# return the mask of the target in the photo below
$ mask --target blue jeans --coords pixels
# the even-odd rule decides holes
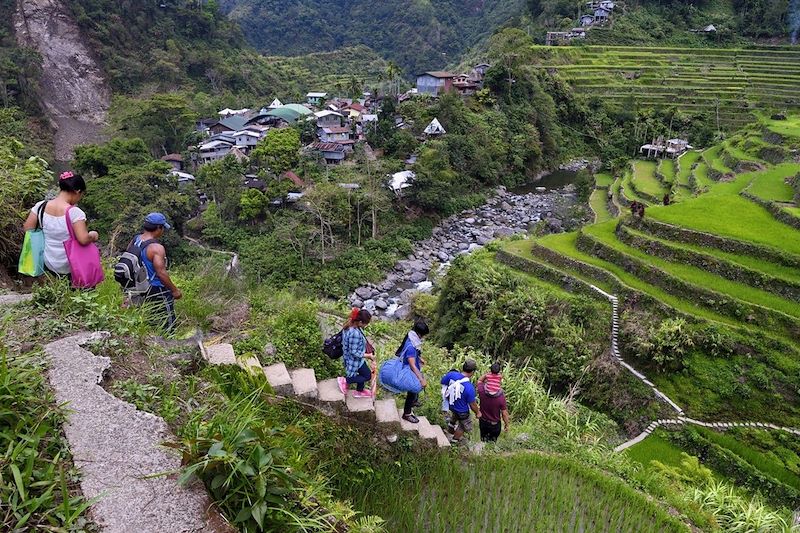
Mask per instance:
[[[365,361],[359,369],[356,375],[351,377],[347,377],[346,380],[348,384],[357,384],[356,391],[363,391],[366,383],[370,381],[372,376],[372,373],[368,365]]]

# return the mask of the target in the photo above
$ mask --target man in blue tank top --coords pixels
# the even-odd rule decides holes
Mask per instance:
[[[173,301],[182,298],[182,293],[172,281],[167,271],[167,260],[165,247],[157,241],[163,236],[164,231],[171,228],[164,214],[158,213],[150,213],[145,217],[143,225],[143,232],[135,238],[136,243],[141,249],[141,261],[147,271],[150,288],[144,297],[144,302],[153,305],[159,318],[167,331],[173,331],[176,319]]]

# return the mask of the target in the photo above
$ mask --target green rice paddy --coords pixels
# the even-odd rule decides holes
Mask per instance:
[[[670,262],[654,256],[649,255],[639,249],[631,247],[618,240],[615,233],[616,220],[583,228],[585,233],[594,237],[599,241],[613,249],[646,262],[684,281],[701,288],[711,289],[719,293],[725,294],[742,301],[769,308],[800,318],[800,304],[792,302],[778,296],[744,284],[731,281],[699,268],[683,263]]]
[[[691,176],[694,164],[700,159],[700,153],[696,151],[688,151],[679,158],[678,163],[679,170],[677,174],[676,184],[688,187],[690,186],[689,177]]]
[[[794,189],[787,183],[782,175],[777,175],[773,173],[765,172],[754,178],[748,189],[751,194],[768,201],[785,202],[793,202]]]
[[[633,162],[633,185],[638,192],[645,194],[658,200],[660,200],[667,190],[656,176],[657,163],[653,161],[644,161],[638,160]]]
[[[465,529],[486,532],[608,532],[653,533],[689,531],[687,526],[671,516],[655,502],[616,479],[566,458],[522,453],[509,457],[486,455],[471,458],[465,461],[445,456],[415,475],[403,476],[387,471],[378,479],[385,479],[382,485],[357,487],[353,499],[367,512],[379,514],[386,519],[386,530],[396,532],[447,532]]]
[[[589,203],[592,210],[595,214],[595,222],[602,222],[612,218],[611,214],[608,209],[607,196],[607,189],[595,189],[590,196]]]
[[[607,187],[611,186],[614,181],[614,177],[608,173],[596,173],[595,176],[595,181],[596,187],[600,188]]]

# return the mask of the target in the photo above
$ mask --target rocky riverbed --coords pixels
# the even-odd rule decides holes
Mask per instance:
[[[417,292],[427,292],[432,289],[431,272],[442,273],[458,255],[467,254],[479,249],[495,239],[528,232],[535,225],[543,220],[551,232],[561,231],[564,224],[564,214],[569,206],[577,202],[573,187],[569,185],[557,191],[539,191],[526,194],[513,194],[501,187],[490,201],[483,205],[446,218],[434,229],[431,238],[415,243],[413,253],[396,263],[382,283],[360,286],[348,299],[354,307],[364,307],[380,317],[406,319],[411,313],[410,303]]]

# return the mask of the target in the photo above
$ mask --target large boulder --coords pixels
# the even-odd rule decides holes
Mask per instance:
[[[413,272],[409,278],[409,280],[413,283],[418,283],[423,281],[427,279],[427,275],[423,272]]]
[[[372,289],[368,287],[358,287],[355,292],[357,296],[363,300],[363,299],[367,299],[371,297],[373,293],[373,289]]]

